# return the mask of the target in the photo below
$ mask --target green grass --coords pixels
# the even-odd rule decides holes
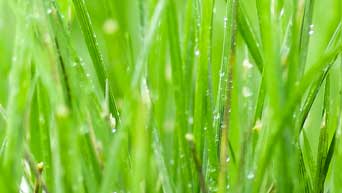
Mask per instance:
[[[341,141],[342,119],[342,6],[341,0],[301,0],[297,1],[273,0],[105,0],[90,1],[80,0],[0,0],[0,192],[9,193],[70,193],[154,193],[203,192],[280,193],[299,192],[312,193],[339,192],[342,188],[342,145]]]

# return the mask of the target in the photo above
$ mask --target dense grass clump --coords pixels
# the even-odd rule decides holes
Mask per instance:
[[[291,193],[337,193],[342,191],[342,137],[342,0],[95,0],[0,0],[0,193],[161,193],[226,193]]]

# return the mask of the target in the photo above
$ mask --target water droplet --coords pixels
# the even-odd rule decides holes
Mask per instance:
[[[255,124],[255,125],[252,130],[257,131],[257,132],[260,131],[261,127],[262,129],[262,124],[261,120],[257,120]]]
[[[142,100],[146,105],[150,106],[151,102],[151,98],[150,91],[148,87],[146,79],[144,78],[141,85],[141,94]]]
[[[244,86],[242,90],[242,93],[245,98],[251,97],[253,94],[249,88],[245,86]]]
[[[192,133],[187,133],[185,136],[186,140],[189,141],[194,141],[194,137]]]
[[[193,117],[189,117],[188,120],[188,122],[191,126],[193,123]]]
[[[280,17],[284,16],[284,8],[282,8],[280,12]]]
[[[107,34],[113,34],[118,31],[118,24],[116,20],[109,18],[111,19],[108,19],[104,22],[103,27],[103,31]]]
[[[324,117],[321,123],[321,128],[325,128],[326,126],[326,119]]]
[[[199,56],[200,55],[200,51],[198,50],[195,51],[195,56]]]
[[[112,129],[113,127],[116,131],[115,126],[116,128],[116,121],[115,117],[112,116],[114,115],[110,114],[109,118],[109,122]]]
[[[57,116],[62,117],[67,117],[69,114],[69,109],[64,105],[59,105],[57,108],[57,114],[56,112]]]
[[[51,8],[47,9],[47,14],[51,14],[53,12]]]
[[[116,133],[117,129],[116,128],[112,128],[112,133]]]
[[[225,74],[226,73],[222,72],[220,74],[220,78],[223,78]]]
[[[226,162],[228,163],[230,161],[230,157],[227,157]]]
[[[251,180],[252,179],[256,176],[254,174],[251,170],[247,175],[247,179]]]
[[[20,187],[20,192],[25,193],[29,193],[30,191],[30,186],[26,178],[24,177],[21,178]]]
[[[310,36],[314,34],[314,25],[312,23],[309,27],[309,34]]]
[[[243,60],[243,67],[247,70],[251,69],[253,66],[250,62],[249,59],[247,59],[247,58]]]

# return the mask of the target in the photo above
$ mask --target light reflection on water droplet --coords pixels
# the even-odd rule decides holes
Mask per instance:
[[[247,179],[251,180],[252,179],[255,177],[254,173],[250,171],[247,176]]]
[[[107,34],[113,34],[118,31],[118,26],[119,28],[117,21],[113,19],[109,18],[111,19],[108,19],[104,22],[103,27],[103,31]]]
[[[191,126],[193,123],[193,117],[189,117],[188,120],[188,122]]]
[[[195,51],[195,56],[199,56],[200,55],[200,51],[198,50]]]
[[[223,78],[225,74],[226,73],[222,72],[220,74],[220,78]]]
[[[284,8],[282,8],[280,12],[280,16],[281,18],[284,14]]]
[[[251,90],[247,87],[243,87],[242,93],[245,98],[251,97],[253,94]]]
[[[243,67],[247,70],[251,69],[253,66],[250,62],[248,58],[245,58],[243,61]]]
[[[310,36],[314,34],[314,25],[312,23],[309,27],[309,34]]]

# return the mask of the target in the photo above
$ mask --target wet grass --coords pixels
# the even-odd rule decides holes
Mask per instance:
[[[95,1],[73,0],[0,0],[0,192],[95,193],[129,192],[133,193],[150,192],[219,192],[256,192],[278,193],[300,192],[313,193],[336,192],[342,189],[341,161],[342,91],[342,3],[338,0],[273,1],[269,0],[136,0],[117,1],[103,0]]]

